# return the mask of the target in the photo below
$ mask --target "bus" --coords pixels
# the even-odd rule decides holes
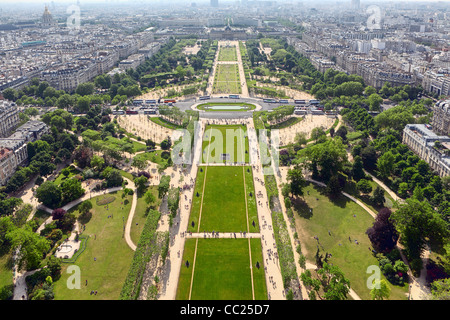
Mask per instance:
[[[309,103],[315,105],[319,104],[321,102],[318,100],[309,100]]]
[[[154,99],[150,100],[145,100],[145,103],[148,104],[156,104],[156,100]]]
[[[306,100],[294,100],[294,103],[297,104],[306,104]]]
[[[265,98],[264,100],[263,98],[263,102],[268,103],[274,103],[278,102],[274,99],[269,99]]]
[[[139,105],[143,104],[143,100],[133,100],[133,105]]]
[[[240,99],[239,95],[229,95],[229,99]]]
[[[280,98],[279,103],[284,103],[282,104],[286,103],[286,104],[290,102],[286,99],[281,99]]]
[[[174,99],[166,99],[162,102],[167,103],[176,103],[176,100]]]
[[[207,100],[212,98],[209,96],[202,96],[198,98],[200,99],[198,100]]]
[[[138,111],[134,110],[128,110],[127,109],[126,114],[138,114]]]

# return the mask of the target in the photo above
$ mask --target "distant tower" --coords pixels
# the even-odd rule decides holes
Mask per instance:
[[[218,0],[210,0],[210,5],[213,7],[218,7],[219,5]]]
[[[51,14],[49,11],[47,6],[45,6],[45,9],[42,18],[42,26],[45,27],[50,27],[55,25],[55,23]]]

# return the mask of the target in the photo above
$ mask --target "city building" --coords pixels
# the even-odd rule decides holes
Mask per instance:
[[[16,169],[16,162],[14,154],[14,152],[8,148],[0,147],[0,185],[5,185],[8,180],[14,173]]]
[[[20,121],[19,117],[19,113],[17,109],[16,103],[5,100],[0,100],[0,138],[8,137],[15,128],[16,128]]]
[[[429,164],[431,169],[437,173],[441,177],[450,175],[450,137],[446,136],[440,136],[436,134],[431,130],[431,126],[424,124],[407,124],[403,131],[403,143],[409,147],[412,151]]]
[[[446,135],[450,135],[450,100],[438,101],[433,108],[433,115],[431,123],[435,132],[439,134]]]
[[[56,26],[56,23],[53,18],[50,12],[49,11],[47,6],[45,6],[45,8],[44,12],[42,16],[41,26],[44,28],[47,28]]]
[[[25,166],[28,160],[28,150],[27,145],[29,142],[33,142],[41,138],[45,134],[49,133],[50,131],[49,127],[42,121],[29,121],[15,130],[14,134],[13,134],[8,137],[0,139],[0,185],[4,185],[16,170],[20,166]]]

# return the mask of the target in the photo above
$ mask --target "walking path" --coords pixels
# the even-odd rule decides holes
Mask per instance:
[[[266,280],[269,299],[274,300],[284,300],[286,299],[283,287],[283,281],[278,257],[278,252],[274,236],[272,219],[267,192],[264,181],[264,173],[261,162],[259,142],[252,119],[246,121],[247,128],[250,154],[250,162],[252,166],[254,181],[255,194],[262,194],[261,203],[258,207],[258,216],[260,228],[262,250],[265,270],[266,270]],[[268,285],[272,282],[272,286]],[[279,286],[276,285],[278,282]]]
[[[136,245],[132,241],[130,235],[132,221],[134,216],[137,202],[137,196],[136,187],[133,181],[127,178],[123,177],[128,183],[127,187],[133,189],[133,198],[130,212],[128,218],[125,230],[125,239],[130,248],[134,251],[136,250]],[[86,200],[90,200],[91,198],[106,194],[115,192],[119,191],[123,189],[122,187],[115,187],[95,192],[87,191],[82,197],[71,202],[61,208],[67,211]],[[45,226],[53,221],[53,219],[51,216],[37,229],[36,233],[40,233],[45,227]],[[52,214],[53,210],[43,205],[40,205],[40,209],[47,211],[47,212]]]

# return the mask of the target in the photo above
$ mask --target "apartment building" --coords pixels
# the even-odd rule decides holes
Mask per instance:
[[[408,146],[411,150],[430,165],[430,168],[442,177],[450,175],[450,137],[446,136],[440,136],[436,134],[431,130],[431,126],[423,124],[407,124],[403,131],[403,143]]]
[[[440,101],[435,104],[433,108],[433,115],[431,123],[435,132],[439,134],[446,135],[450,135],[450,100],[443,100],[445,101]]]
[[[45,134],[49,133],[50,131],[49,127],[42,121],[29,121],[15,130],[15,133],[8,137],[0,139],[0,185],[4,185],[16,170],[20,166],[25,166],[28,160],[28,152],[27,145],[29,142],[33,142],[41,138]]]
[[[5,185],[8,180],[16,170],[16,160],[13,151],[7,148],[1,147],[0,148],[0,185]]]
[[[19,115],[16,104],[12,102],[5,100],[0,100],[0,138],[6,137],[10,135],[11,133],[20,122]]]

